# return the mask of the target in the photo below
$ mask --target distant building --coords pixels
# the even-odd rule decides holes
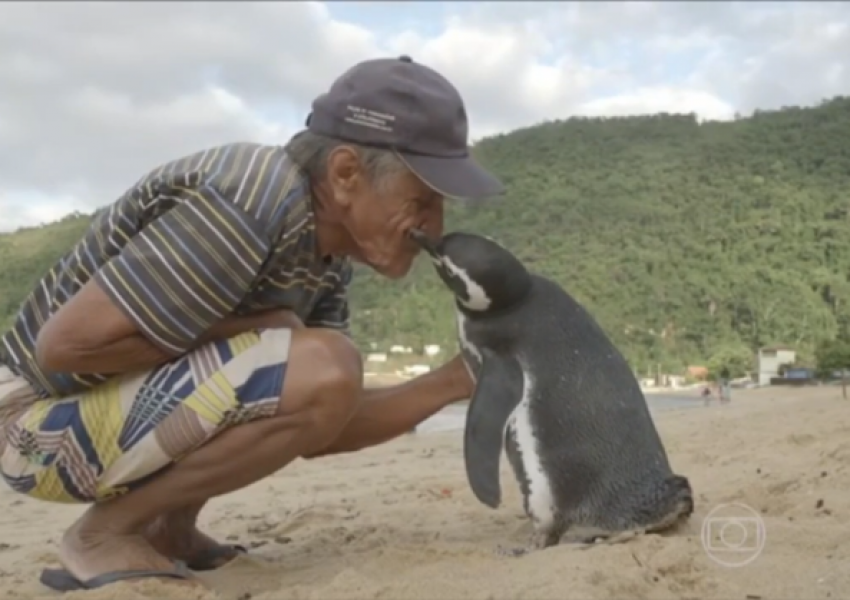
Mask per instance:
[[[792,368],[788,369],[784,372],[784,378],[788,379],[801,380],[809,380],[815,378],[815,373],[814,369],[803,367],[796,368]]]
[[[688,377],[698,381],[705,381],[708,377],[708,368],[703,366],[692,365],[687,367],[687,373]]]
[[[430,366],[426,365],[418,364],[413,365],[408,365],[403,368],[403,374],[406,376],[414,377],[422,375],[430,371],[431,370]]]
[[[783,365],[793,365],[796,359],[796,351],[790,348],[773,346],[760,349],[758,355],[758,381],[759,385],[769,385],[771,379],[780,377],[780,367]]]

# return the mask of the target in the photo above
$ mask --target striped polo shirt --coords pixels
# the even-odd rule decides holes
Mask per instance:
[[[322,259],[317,250],[310,184],[282,147],[240,143],[213,148],[164,164],[141,179],[116,202],[96,214],[84,237],[47,273],[27,297],[12,328],[0,338],[0,361],[28,381],[42,397],[61,397],[79,392],[105,381],[110,374],[80,374],[43,372],[34,359],[35,340],[43,324],[92,277],[152,343],[171,354],[182,354],[192,348],[200,336],[223,317],[279,308],[292,309],[308,327],[326,327],[347,331],[349,314],[346,289],[351,277],[351,263],[345,258]]]

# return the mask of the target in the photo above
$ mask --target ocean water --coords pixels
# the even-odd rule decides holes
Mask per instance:
[[[465,403],[447,407],[424,422],[417,428],[417,432],[422,433],[460,430],[464,429],[467,407]],[[651,412],[667,410],[700,407],[704,406],[704,400],[698,396],[696,390],[687,396],[679,396],[671,394],[646,394],[645,396]]]

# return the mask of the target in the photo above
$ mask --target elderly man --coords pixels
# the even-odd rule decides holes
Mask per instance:
[[[298,457],[309,458],[359,450],[400,436],[447,404],[470,395],[472,383],[458,356],[433,372],[396,387],[363,390],[361,358],[347,336],[349,313],[346,292],[355,260],[394,280],[407,274],[418,249],[406,235],[412,227],[441,235],[444,197],[482,197],[500,193],[500,183],[473,161],[467,149],[467,116],[459,92],[437,72],[403,57],[365,61],[346,72],[314,103],[307,127],[284,147],[240,144],[212,148],[171,162],[148,174],[95,218],[85,236],[35,287],[0,347],[0,473],[16,492],[50,502],[90,503],[88,510],[63,535],[58,552],[65,569],[44,571],[41,582],[60,590],[97,587],[120,580],[144,577],[189,578],[187,570],[213,569],[232,559],[241,548],[218,544],[195,527],[199,512],[209,499],[244,487],[279,470]]]

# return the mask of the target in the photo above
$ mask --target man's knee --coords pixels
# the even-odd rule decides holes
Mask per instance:
[[[325,431],[332,437],[342,429],[354,413],[361,399],[363,386],[363,368],[360,354],[350,339],[337,331],[326,329],[302,329],[293,332],[292,341],[281,407],[282,414],[307,411],[312,424]]]

